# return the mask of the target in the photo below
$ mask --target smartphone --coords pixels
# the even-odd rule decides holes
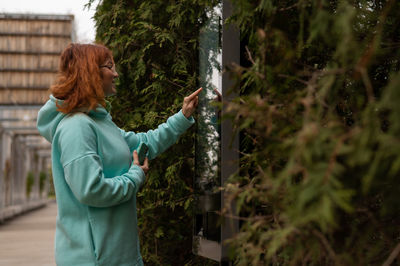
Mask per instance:
[[[147,155],[148,151],[148,146],[144,143],[142,142],[137,149],[138,156],[140,165],[142,165]]]

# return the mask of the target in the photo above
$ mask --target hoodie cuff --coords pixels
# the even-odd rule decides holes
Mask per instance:
[[[174,121],[179,128],[182,134],[184,132],[195,123],[195,120],[192,115],[188,118],[185,117],[181,108],[180,111],[173,116],[173,117],[175,121]]]
[[[137,185],[137,189],[139,189],[143,184],[145,180],[145,174],[142,168],[139,166],[135,164],[132,164],[129,171],[129,175],[131,180]]]

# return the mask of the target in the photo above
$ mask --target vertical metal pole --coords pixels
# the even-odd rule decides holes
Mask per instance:
[[[233,126],[231,122],[227,120],[223,120],[221,127],[222,134],[221,137],[221,185],[224,186],[227,179],[238,170],[238,162],[239,156],[238,152],[239,148],[239,139],[237,135],[234,138],[232,143],[233,131]],[[223,24],[222,33],[222,67],[225,68],[233,63],[240,64],[240,45],[239,32],[238,28],[233,25],[225,25],[225,21],[232,13],[232,6],[231,2],[227,0],[223,0],[222,13]],[[238,220],[236,220],[229,218],[225,218],[222,223],[221,232],[222,250],[221,255],[221,265],[227,265],[226,263],[230,264],[228,261],[228,247],[223,241],[232,237],[238,232],[239,228]],[[223,71],[222,80],[222,97],[224,102],[228,102],[238,95],[232,93],[228,95],[228,91],[233,87],[234,82],[225,71]],[[221,207],[224,207],[227,195],[224,191],[221,195]],[[235,214],[236,213],[234,204],[233,203],[229,204]],[[225,112],[225,109],[222,110],[222,116]]]
[[[4,186],[5,180],[5,156],[4,139],[4,129],[3,131],[0,127],[0,213],[3,208],[4,208],[5,196],[5,184]],[[0,219],[1,221],[1,216]]]

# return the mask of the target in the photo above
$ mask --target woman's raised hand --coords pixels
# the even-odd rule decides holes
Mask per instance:
[[[145,174],[147,174],[148,170],[149,170],[148,157],[146,157],[143,163],[143,165],[140,165],[139,160],[139,158],[136,150],[134,150],[133,155],[133,163],[141,167]]]
[[[190,95],[184,98],[182,109],[182,111],[185,117],[188,118],[192,115],[196,108],[198,104],[198,95],[202,90],[202,88],[200,88],[194,92]]]

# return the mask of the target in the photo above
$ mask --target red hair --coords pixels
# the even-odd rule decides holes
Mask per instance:
[[[84,44],[70,43],[64,50],[61,55],[58,76],[55,82],[51,87],[50,90],[54,97],[64,101],[61,107],[57,102],[58,111],[65,113],[73,112],[77,108],[86,107],[90,110],[96,109],[97,105],[99,104],[105,107],[105,98],[99,66],[109,59],[113,60],[111,51],[103,45],[95,44]]]

